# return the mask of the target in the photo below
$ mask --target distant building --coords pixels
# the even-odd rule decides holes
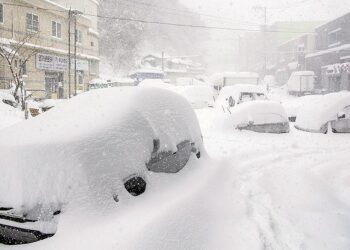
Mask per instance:
[[[77,0],[73,1],[59,0],[4,0],[0,2],[0,45],[9,47],[10,48],[14,46],[27,34],[35,34],[35,39],[26,41],[25,46],[27,50],[36,52],[25,65],[23,75],[23,79],[27,90],[32,92],[34,97],[41,98],[65,98],[68,94],[68,26],[69,20],[68,16],[69,8],[82,12],[82,14],[77,16],[76,34],[77,40],[77,92],[82,92],[87,90],[89,81],[99,76],[99,35],[97,29],[97,14],[99,3],[97,0]],[[12,80],[8,67],[3,59],[0,59],[0,88],[9,87]],[[74,18],[71,18],[71,58],[73,59],[74,47]],[[74,93],[74,61],[72,59],[71,74],[71,93]]]
[[[350,90],[350,16],[350,12],[344,15],[326,23],[316,28],[316,51],[306,55],[306,68],[315,72],[317,76],[319,88],[325,89],[331,92],[343,90]]]
[[[277,47],[277,52],[275,56],[275,67],[277,70],[275,71],[276,81],[281,84],[283,84],[287,82],[292,72],[306,70],[306,64],[305,55],[314,51],[315,51],[315,39],[316,35],[311,33],[310,34],[306,34],[296,38],[294,38],[282,44]]]
[[[140,66],[143,70],[147,69],[154,70],[164,70],[164,77],[174,83],[176,82],[176,78],[187,77],[195,77],[199,75],[203,75],[205,71],[204,67],[199,63],[191,59],[200,57],[198,56],[180,56],[174,57],[167,55],[162,56],[154,54],[149,54],[141,59],[141,62]]]
[[[239,39],[239,52],[240,70],[245,71],[258,72],[262,74],[264,73],[273,75],[277,72],[285,72],[288,65],[295,67],[295,61],[298,61],[298,50],[302,49],[302,45],[303,43],[306,51],[313,43],[312,38],[314,37],[306,35],[313,33],[315,27],[321,23],[319,22],[277,22],[267,27],[267,31],[265,34],[261,32],[248,32]],[[266,66],[267,72],[264,72],[265,56],[266,58]],[[286,72],[289,78],[290,72]],[[302,39],[298,37],[302,35]],[[265,48],[264,45],[264,39],[265,41]]]

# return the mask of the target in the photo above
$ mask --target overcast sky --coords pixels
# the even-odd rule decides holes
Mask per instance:
[[[271,23],[278,21],[297,21],[308,20],[327,21],[350,11],[350,0],[180,0],[186,5],[194,11],[205,13],[212,15],[225,17],[234,19],[240,26],[250,25],[263,22],[262,13],[258,10],[254,10],[254,6],[268,6],[268,22]],[[222,22],[223,25],[228,20],[223,20],[208,18],[204,18],[209,22]]]

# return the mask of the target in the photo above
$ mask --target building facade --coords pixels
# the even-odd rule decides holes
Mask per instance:
[[[99,71],[99,46],[98,42],[99,36],[97,29],[97,12],[99,3],[94,0],[84,0],[68,1],[74,3],[72,5],[63,0],[0,0],[0,46],[12,48],[23,42],[23,47],[28,51],[33,51],[33,55],[28,60],[23,68],[23,80],[25,84],[25,89],[33,94],[34,97],[41,98],[65,98],[69,95],[86,91],[90,80],[98,77]],[[5,61],[0,59],[0,79],[2,87],[9,87],[11,80],[11,75]],[[69,61],[69,48],[71,52]],[[69,71],[69,62],[70,60],[71,66]],[[75,37],[77,41],[75,45]]]
[[[293,71],[301,71],[306,70],[306,63],[305,54],[311,53],[315,51],[315,38],[316,38],[315,34],[309,33],[311,34],[306,34],[290,40],[282,44],[277,47],[277,53],[273,56],[275,63],[274,65],[276,70],[275,72],[276,80],[279,84],[283,84],[287,82],[290,76]]]
[[[315,51],[306,55],[306,68],[315,72],[317,76],[319,88],[322,88],[330,92],[345,90],[350,90],[350,13],[347,14],[324,24],[315,29],[316,35]]]

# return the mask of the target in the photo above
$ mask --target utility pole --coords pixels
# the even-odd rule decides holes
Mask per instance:
[[[254,9],[257,10],[263,10],[264,22],[262,30],[263,34],[263,69],[264,77],[267,73],[267,37],[267,7],[265,6],[255,6]]]
[[[71,21],[72,13],[71,9],[69,9],[68,16],[68,98],[72,97],[71,96]]]
[[[74,31],[75,36],[74,41],[74,96],[78,95],[77,94],[77,15],[75,12],[74,19],[74,27],[75,33]]]
[[[162,51],[162,71],[164,75],[165,66],[164,68],[164,51]]]
[[[263,7],[264,15],[264,20],[263,35],[264,37],[263,36],[264,43],[263,41],[264,51],[264,77],[266,76],[267,72],[267,7],[265,6]]]

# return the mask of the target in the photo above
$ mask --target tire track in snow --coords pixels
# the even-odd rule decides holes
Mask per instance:
[[[277,155],[271,155],[271,150],[269,154],[265,155],[265,154],[259,156],[245,161],[240,164],[239,179],[240,191],[245,198],[247,206],[247,214],[255,224],[258,231],[262,249],[266,250],[283,249],[304,249],[303,241],[304,237],[293,225],[287,218],[283,218],[273,207],[270,195],[258,184],[259,178],[263,175],[265,171],[278,167],[283,167],[283,159],[294,159],[304,157],[307,155],[315,154],[315,152],[288,152]]]

